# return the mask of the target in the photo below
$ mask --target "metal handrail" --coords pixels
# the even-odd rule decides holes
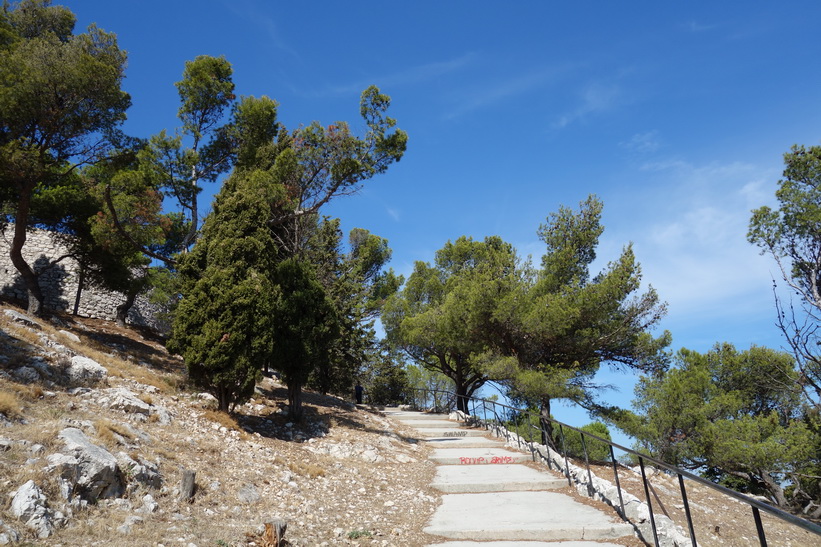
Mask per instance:
[[[746,504],[751,507],[761,547],[767,547],[766,537],[760,515],[760,510],[821,537],[821,526],[775,507],[709,481],[690,472],[647,455],[569,425],[550,417],[548,420],[559,427],[565,466],[565,472],[570,482],[569,466],[564,433],[565,428],[579,433],[582,437],[588,474],[590,474],[590,465],[584,440],[585,436],[609,445],[622,516],[625,517],[624,506],[616,461],[613,449],[615,448],[637,457],[641,471],[643,485],[650,514],[655,546],[659,544],[648,481],[644,470],[645,462],[649,462],[678,476],[682,499],[691,540],[693,547],[697,546],[693,523],[684,482],[684,477]],[[490,411],[493,414],[496,432],[503,428],[509,441],[509,430],[500,426],[503,422],[496,409],[497,406],[512,411],[517,414],[538,418],[540,424],[544,417],[526,409],[522,409],[494,401],[458,394],[444,390],[422,388],[413,390],[425,393],[425,403],[429,393],[447,394],[448,411],[452,411],[458,398],[465,400],[464,409],[473,404],[473,415],[475,418],[477,403],[481,403],[484,415],[484,421],[487,426],[487,404],[492,405]],[[529,440],[531,453],[535,460],[535,450]],[[517,424],[517,442],[521,442],[522,437],[518,432]],[[543,428],[539,427],[540,432],[547,436]],[[548,456],[547,461],[550,467],[550,460]]]

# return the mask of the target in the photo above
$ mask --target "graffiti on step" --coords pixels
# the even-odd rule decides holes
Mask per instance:
[[[467,464],[477,465],[478,464],[511,464],[515,462],[512,456],[493,456],[492,458],[488,458],[480,457],[476,458],[472,457],[460,457],[460,464],[464,465]]]
[[[467,435],[467,431],[449,431],[443,433],[443,437],[464,437]]]

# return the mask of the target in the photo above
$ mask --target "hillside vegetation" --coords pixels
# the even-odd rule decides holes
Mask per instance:
[[[253,398],[233,414],[216,412],[213,397],[188,390],[183,365],[151,337],[98,320],[62,317],[31,320],[14,307],[3,304],[0,309],[0,488],[8,497],[0,513],[0,542],[45,545],[265,545],[264,524],[280,518],[287,522],[287,545],[424,545],[422,530],[438,499],[428,488],[433,471],[422,446],[378,413],[333,397],[306,393],[304,421],[296,424],[287,420],[287,390],[270,376],[258,385]],[[109,474],[99,473],[90,481],[79,453],[67,431],[79,431],[117,464]],[[190,501],[179,490],[185,470],[195,471],[196,488]],[[101,364],[105,372],[90,367],[84,378],[77,367],[79,355]],[[24,514],[19,514],[22,497],[31,490]]]

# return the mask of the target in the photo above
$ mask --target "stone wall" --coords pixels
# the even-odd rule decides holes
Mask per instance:
[[[67,253],[67,248],[52,232],[38,229],[30,229],[23,251],[23,256],[36,272],[42,272],[39,277],[40,284],[44,297],[44,307],[49,310],[71,313],[74,307],[78,285],[78,264],[73,258],[65,258],[53,266],[49,267],[50,262]],[[11,223],[0,234],[0,296],[27,301],[27,292],[23,280],[10,260],[9,253],[14,227]],[[82,292],[77,314],[86,317],[112,320],[116,319],[116,306],[124,302],[126,298],[123,294],[95,287],[86,286]],[[128,322],[137,325],[146,326],[161,332],[168,331],[167,326],[157,318],[161,308],[149,302],[146,294],[141,294],[137,298],[128,315]]]

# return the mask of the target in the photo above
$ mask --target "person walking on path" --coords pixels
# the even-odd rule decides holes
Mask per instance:
[[[356,404],[362,404],[363,395],[364,389],[361,385],[362,384],[357,383],[355,387],[355,396]]]

